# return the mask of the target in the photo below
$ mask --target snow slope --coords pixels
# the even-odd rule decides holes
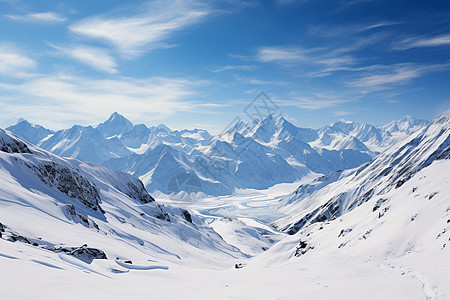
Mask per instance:
[[[356,207],[374,197],[378,197],[382,202],[388,192],[399,187],[406,182],[419,171],[431,164],[434,160],[447,158],[449,154],[450,136],[450,121],[445,115],[436,118],[427,126],[412,136],[404,144],[400,144],[387,150],[372,161],[359,168],[336,173],[318,179],[310,185],[302,186],[280,203],[283,212],[290,216],[276,222],[277,226],[294,233],[307,223],[333,219]]]
[[[236,248],[229,245],[201,219],[183,209],[167,207],[159,204],[147,193],[141,181],[128,174],[111,170],[101,166],[72,159],[63,159],[29,144],[9,132],[0,130],[0,176],[1,180],[0,199],[0,222],[5,230],[2,234],[2,243],[6,240],[23,242],[45,256],[63,260],[68,259],[60,248],[72,250],[87,243],[89,248],[97,249],[103,252],[108,259],[106,263],[113,263],[116,257],[134,261],[141,261],[147,264],[150,259],[166,264],[172,262],[221,267],[230,265],[237,258],[246,257]],[[87,252],[81,248],[77,252]]]

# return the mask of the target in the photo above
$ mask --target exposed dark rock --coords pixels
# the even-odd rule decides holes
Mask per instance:
[[[347,243],[345,242],[346,243],[341,243],[338,247],[338,249],[345,247]]]
[[[64,194],[72,198],[77,199],[86,206],[96,211],[98,210],[103,211],[99,205],[100,197],[98,189],[83,176],[67,167],[60,165],[54,162],[51,162],[46,164],[38,166],[27,165],[40,179],[44,183],[51,187],[54,187]]]
[[[131,181],[127,183],[128,190],[124,193],[131,198],[136,199],[144,203],[149,203],[155,201],[155,200],[146,190],[143,184],[140,180],[137,180],[137,185],[136,185],[132,182]]]
[[[92,262],[92,260],[97,259],[107,259],[107,257],[105,253],[101,250],[93,248],[88,248],[86,244],[81,247],[77,248],[73,250],[69,253],[68,254],[88,263]]]
[[[160,211],[159,213],[156,213],[155,217],[159,219],[169,221],[170,223],[170,219],[171,221],[169,214],[161,207],[163,206],[158,205],[158,207]]]
[[[5,228],[3,224],[1,222],[0,224],[0,232],[5,232]]]
[[[23,153],[32,154],[32,152],[31,152],[26,144],[18,140],[11,138],[7,140],[3,139],[3,137],[0,137],[0,151],[12,154],[13,153]]]
[[[76,222],[78,222],[82,224],[87,227],[92,228],[99,230],[99,227],[94,221],[83,215],[78,212],[73,204],[69,204],[65,206],[65,211],[66,215]]]
[[[186,220],[187,221],[191,223],[192,223],[192,217],[190,213],[186,210],[184,210],[183,213],[183,215]]]
[[[371,234],[372,230],[369,230],[365,232],[365,233],[362,237],[363,239],[367,239],[370,234]]]
[[[303,255],[307,252],[312,249],[314,249],[314,247],[310,245],[306,242],[304,241],[300,241],[298,246],[297,246],[296,250],[294,254],[294,256],[299,257]]]
[[[389,207],[386,207],[382,209],[379,213],[378,218],[380,218],[384,216],[385,214],[389,209]]]
[[[436,158],[437,160],[446,159],[450,159],[450,146],[448,147],[439,154]]]
[[[388,199],[386,198],[380,198],[380,200],[379,198],[373,208],[373,212],[374,212],[380,208]]]
[[[129,264],[133,264],[131,260],[128,260],[124,261],[124,263]]]
[[[352,228],[347,228],[349,229],[342,229],[339,234],[338,237],[342,237],[341,236],[343,237],[348,233],[352,231]]]
[[[431,193],[428,197],[429,200],[431,200],[434,196],[438,194],[438,192],[435,192]]]
[[[31,244],[29,240],[26,237],[12,233],[10,237],[6,240],[13,242],[17,242],[16,241],[28,244]]]
[[[240,269],[244,267],[246,265],[243,263],[238,263],[236,264],[235,265],[235,269]]]

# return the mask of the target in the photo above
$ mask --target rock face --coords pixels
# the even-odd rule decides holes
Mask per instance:
[[[18,139],[16,139],[1,132],[0,135],[0,151],[12,154],[13,153],[26,153],[30,154],[32,153],[26,144]]]
[[[139,179],[136,183],[131,182],[131,181],[127,183],[127,187],[128,187],[127,191],[123,191],[125,194],[131,198],[136,199],[144,203],[149,203],[155,201],[155,200],[146,190],[143,184]]]
[[[93,248],[88,248],[87,245],[83,245],[82,247],[76,248],[69,253],[68,254],[88,263],[90,263],[95,259],[107,259],[107,257],[105,253],[101,250]]]
[[[44,183],[51,187],[57,188],[61,192],[70,197],[77,199],[86,206],[96,211],[101,209],[99,205],[100,196],[97,188],[93,185],[84,177],[80,174],[64,166],[59,165],[54,162],[49,162],[51,163],[36,166],[32,165],[27,165]]]

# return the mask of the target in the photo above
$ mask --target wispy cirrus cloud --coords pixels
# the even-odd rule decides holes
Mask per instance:
[[[326,95],[318,93],[311,96],[300,96],[292,95],[291,99],[285,100],[274,100],[278,105],[283,106],[289,106],[309,110],[319,110],[338,106],[342,104],[347,103],[354,101],[354,99],[350,98],[346,99],[342,98],[337,98],[333,96]]]
[[[37,67],[37,62],[24,54],[22,50],[12,45],[6,44],[0,45],[0,74],[7,75],[11,77],[27,77],[31,76],[30,72]]]
[[[319,48],[305,49],[298,47],[261,47],[253,59],[265,63],[278,63],[285,66],[294,67],[302,67],[305,75],[312,77],[317,77],[330,75],[331,73],[342,70],[350,71],[358,61],[358,60],[351,55],[344,53],[344,49],[339,49]]]
[[[450,34],[443,34],[445,35],[441,35],[432,37],[411,37],[395,43],[393,47],[393,50],[407,50],[412,48],[429,47],[446,46],[450,46]]]
[[[57,50],[59,55],[67,56],[81,63],[89,66],[95,69],[112,74],[118,73],[118,66],[115,60],[111,55],[109,51],[105,49],[87,46],[60,47],[50,44],[48,45]]]
[[[66,21],[67,19],[66,17],[58,13],[54,12],[41,12],[39,13],[29,13],[21,15],[6,15],[6,17],[12,20],[17,21],[27,22],[38,23],[60,23]]]
[[[388,27],[400,24],[403,22],[393,21],[384,21],[375,22],[369,23],[363,23],[347,25],[314,25],[312,24],[308,26],[308,34],[312,36],[319,37],[328,38],[347,37],[359,34],[374,29],[379,29],[384,27]]]
[[[71,25],[69,28],[71,32],[86,38],[103,41],[116,47],[120,53],[127,57],[132,58],[159,47],[167,47],[166,41],[176,32],[203,21],[207,16],[211,14],[211,8],[207,5],[192,1],[168,0],[170,1],[156,1],[146,5],[142,8],[141,12],[129,15],[97,16],[88,18]]]
[[[179,111],[189,111],[206,104],[188,100],[192,96],[198,93],[197,87],[205,83],[201,82],[183,79],[156,77],[141,79],[126,77],[120,77],[116,79],[94,79],[87,77],[64,75],[53,75],[27,80],[17,84],[0,83],[0,106],[3,113],[41,121],[45,115],[52,115],[52,123],[42,124],[51,127],[60,127],[78,121],[88,124],[101,120],[114,111],[118,111],[138,121],[147,121],[153,119],[163,119]]]
[[[397,64],[384,66],[378,65],[366,68],[366,70],[370,70],[370,73],[367,73],[360,78],[346,83],[347,86],[354,87],[364,88],[368,90],[377,90],[389,88],[396,85],[408,84],[411,80],[422,76],[429,72],[441,71],[449,69],[450,63],[443,64],[425,65],[410,63],[401,63]]]
[[[289,62],[302,61],[308,58],[307,57],[304,50],[300,48],[296,47],[262,47],[258,49],[257,54],[255,58],[259,61],[264,62]]]
[[[257,68],[257,66],[245,65],[227,65],[225,66],[213,69],[212,72],[217,73],[219,72],[230,71],[238,70],[247,71],[253,70]]]

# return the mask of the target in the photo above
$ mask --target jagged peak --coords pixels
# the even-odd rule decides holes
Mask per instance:
[[[132,124],[127,118],[117,112],[113,112],[115,113],[112,113],[106,122],[103,123],[112,122],[124,122]]]
[[[160,124],[156,126],[156,128],[161,129],[167,132],[171,132],[172,131],[169,127],[164,124]]]

